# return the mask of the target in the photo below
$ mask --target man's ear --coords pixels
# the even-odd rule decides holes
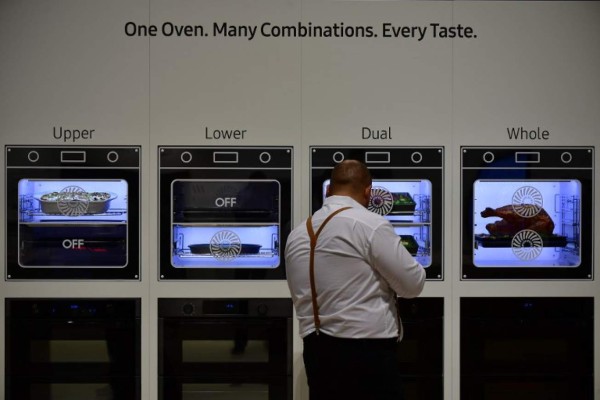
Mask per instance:
[[[372,190],[372,185],[370,185],[366,187],[364,191],[364,196],[367,202],[367,206],[370,201]]]

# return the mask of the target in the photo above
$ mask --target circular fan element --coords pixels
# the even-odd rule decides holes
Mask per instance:
[[[368,210],[383,216],[387,215],[391,211],[393,207],[393,197],[391,193],[385,188],[381,187],[374,187],[371,191],[371,197],[368,206]]]
[[[539,190],[531,186],[524,186],[515,191],[512,198],[512,206],[514,211],[520,216],[525,218],[529,218],[533,217],[539,213],[543,206],[543,198]]]
[[[234,231],[224,230],[216,233],[210,240],[210,254],[217,259],[227,261],[236,258],[240,254],[242,245],[239,237]]]
[[[87,212],[89,204],[89,198],[87,192],[79,186],[68,186],[61,190],[57,204],[59,211],[66,216],[79,216],[84,214]]]
[[[537,258],[541,253],[543,249],[543,241],[540,235],[532,230],[526,229],[518,232],[513,238],[511,244],[513,253],[520,259],[524,261],[529,261]]]

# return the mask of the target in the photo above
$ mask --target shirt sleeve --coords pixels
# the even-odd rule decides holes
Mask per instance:
[[[421,264],[414,259],[402,244],[400,238],[394,231],[390,223],[386,221],[377,227],[374,231],[371,242],[370,250],[371,264],[374,269],[377,270],[399,297],[410,298],[418,296],[422,292],[424,285],[426,276],[424,268]]]

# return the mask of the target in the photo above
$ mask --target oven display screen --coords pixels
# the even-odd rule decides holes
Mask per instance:
[[[512,268],[517,267],[578,267],[581,262],[580,248],[581,244],[580,232],[581,220],[580,205],[582,186],[578,180],[476,180],[473,185],[473,222],[474,244],[473,255],[474,265],[479,268],[494,267]]]
[[[21,179],[18,183],[18,208],[19,266],[24,267],[82,267],[107,267],[118,268],[127,266],[128,210],[128,184],[124,179],[86,180]]]
[[[431,181],[425,179],[415,180],[381,180],[373,179],[371,199],[367,209],[384,217],[393,225],[395,231],[400,237],[403,245],[417,260],[423,267],[429,267],[432,263],[431,251],[432,243],[432,186]],[[330,182],[329,178],[322,186],[324,200]]]
[[[172,194],[172,267],[179,268],[276,268],[280,265],[279,251],[280,219],[280,183],[274,180],[208,180],[187,179],[173,181],[171,188]]]

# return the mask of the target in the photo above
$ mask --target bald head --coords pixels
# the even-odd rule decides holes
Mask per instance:
[[[330,185],[328,191],[328,195],[344,195],[352,197],[360,203],[366,206],[369,200],[372,181],[371,175],[366,165],[359,161],[355,160],[345,160],[335,166],[331,175]]]

